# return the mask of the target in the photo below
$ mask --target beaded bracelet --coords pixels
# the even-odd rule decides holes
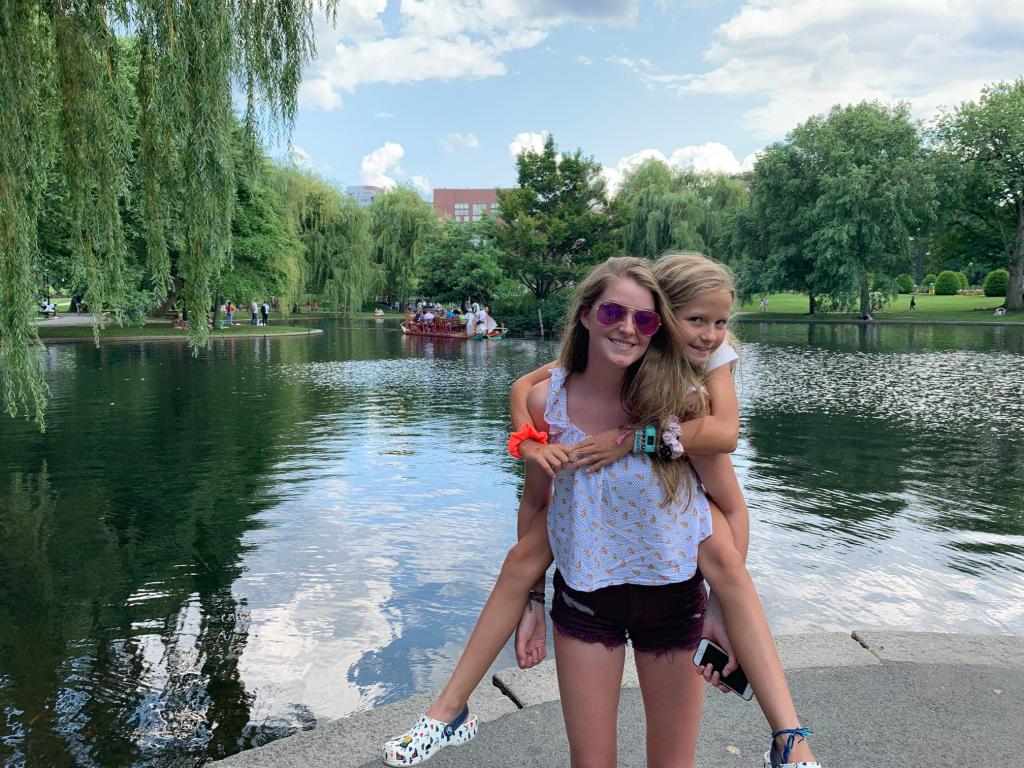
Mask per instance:
[[[545,604],[545,595],[543,591],[531,589],[529,593],[527,605],[528,609],[532,612],[534,608],[534,603],[540,604],[542,611]]]

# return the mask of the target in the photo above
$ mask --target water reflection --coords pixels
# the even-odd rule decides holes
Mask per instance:
[[[512,340],[470,343],[403,337],[395,323],[313,319],[326,334],[302,339],[234,339],[195,359],[183,345],[149,344],[49,348],[46,365],[53,394],[47,434],[0,420],[0,761],[4,765],[193,766],[317,723],[440,686],[465,640],[513,535],[520,467],[503,455],[508,387],[517,376],[555,357],[554,344]],[[1024,633],[1024,478],[1024,329],[755,325],[739,328],[745,340],[738,382],[744,421],[736,463],[753,511],[751,566],[776,631],[842,630],[879,625],[919,630]]]

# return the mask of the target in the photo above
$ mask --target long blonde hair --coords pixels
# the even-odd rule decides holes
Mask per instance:
[[[622,387],[622,403],[632,422],[640,425],[652,423],[661,424],[671,415],[685,416],[688,412],[688,394],[694,373],[686,364],[679,329],[670,304],[662,290],[649,262],[635,257],[613,257],[594,268],[580,284],[566,322],[559,365],[570,373],[583,371],[587,365],[589,332],[580,320],[583,310],[592,308],[613,280],[628,278],[650,292],[662,323],[641,359],[627,368]],[[685,462],[652,459],[653,467],[661,482],[668,499],[675,499],[682,482],[689,472]]]
[[[654,264],[653,271],[659,284],[669,303],[674,311],[703,293],[715,291],[724,291],[728,293],[735,304],[737,296],[735,279],[727,266],[703,254],[693,251],[665,252]],[[738,349],[738,341],[730,330],[728,331],[725,342]],[[705,375],[705,371],[700,371],[701,379]]]
[[[651,415],[636,419],[639,424],[656,423],[664,427],[668,416],[675,415],[682,422],[706,410],[707,398],[703,385],[707,374],[706,367],[694,368],[685,356],[683,341],[679,339],[669,360],[660,360],[651,369],[651,379],[641,373],[634,377],[627,395],[630,413]],[[735,280],[725,265],[697,252],[667,252],[653,264],[653,272],[670,308],[668,314],[672,321],[672,331],[679,333],[674,311],[700,295],[712,291],[727,291],[734,302],[736,298]],[[677,495],[687,463],[681,460],[665,461],[653,459],[654,467],[671,499]],[[692,487],[687,483],[685,504],[689,504]],[[736,347],[738,343],[729,331],[726,341]],[[668,365],[676,369],[669,376],[663,371]]]

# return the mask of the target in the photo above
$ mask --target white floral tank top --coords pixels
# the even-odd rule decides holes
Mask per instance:
[[[656,585],[682,582],[694,576],[697,566],[697,546],[712,533],[711,517],[706,497],[691,468],[676,500],[669,502],[647,455],[630,453],[620,460],[593,473],[568,467],[555,476],[548,516],[548,532],[555,562],[569,587],[585,592],[616,584]],[[568,419],[565,369],[552,369],[545,414],[552,443],[573,444],[588,436]]]

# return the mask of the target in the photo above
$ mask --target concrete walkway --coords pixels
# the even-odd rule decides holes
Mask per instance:
[[[803,723],[815,729],[813,739],[816,755],[826,768],[962,767],[983,758],[985,766],[1016,766],[1024,752],[1024,637],[953,635],[860,630],[851,633],[779,636],[776,640]],[[444,749],[428,763],[436,768],[463,766],[568,766],[568,751],[552,662],[547,662],[532,670],[509,669],[494,676],[494,686],[481,685],[470,704],[483,723],[477,739],[465,745]],[[404,702],[364,712],[211,764],[219,768],[347,768],[380,766],[380,744],[409,727],[430,702],[430,695],[420,695]],[[701,768],[761,765],[761,755],[768,745],[767,727],[755,703],[708,689],[696,764]],[[643,712],[634,669],[628,663],[620,707],[618,766],[644,767]]]

